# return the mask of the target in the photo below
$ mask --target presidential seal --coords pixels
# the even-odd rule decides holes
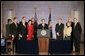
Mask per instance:
[[[42,30],[41,33],[42,36],[45,36],[46,34],[46,30]]]

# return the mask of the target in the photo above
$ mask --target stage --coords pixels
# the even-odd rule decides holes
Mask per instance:
[[[69,40],[58,40],[50,39],[49,42],[49,50],[48,50],[50,54],[65,54],[63,53],[68,54],[72,52],[72,50],[71,41]],[[39,47],[38,46],[38,41],[37,40],[29,41],[22,40],[18,40],[17,42],[16,49],[16,53],[29,54],[38,54],[39,50],[38,52],[39,48],[38,50]]]
[[[72,52],[71,40],[70,42],[70,40],[58,40],[50,39],[49,42],[49,50],[48,50],[50,54],[68,54]],[[19,54],[38,54],[39,53],[38,40],[27,41],[25,40],[18,40],[16,46],[16,53]],[[6,53],[6,46],[1,46],[1,51],[2,55],[4,53]]]

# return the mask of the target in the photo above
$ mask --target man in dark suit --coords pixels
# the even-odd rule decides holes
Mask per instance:
[[[62,22],[62,19],[60,18],[59,17],[58,22],[55,27],[56,35],[56,36],[58,40],[62,40],[63,39],[63,35],[64,25]]]
[[[27,30],[27,26],[26,17],[24,16],[23,15],[22,20],[19,24],[19,39],[20,37],[25,40],[26,40]]]
[[[8,19],[8,23],[6,25],[6,37],[9,38],[10,34],[10,25],[12,22],[12,20],[10,19]]]
[[[9,18],[8,21],[6,25],[6,50],[7,52],[11,50],[10,48],[10,44],[7,43],[12,43],[11,42],[11,34],[10,30],[11,32],[10,28],[12,28],[10,26],[12,22],[11,18],[10,20]],[[9,41],[10,39],[10,42]]]
[[[18,39],[19,34],[17,33],[19,33],[18,28],[19,30],[18,26],[19,26],[17,22],[17,17],[14,17],[13,19],[13,23],[10,25],[11,29],[12,40],[14,40]]]
[[[80,39],[82,30],[81,26],[79,22],[78,23],[76,18],[74,18],[74,22],[73,33],[73,41],[75,48],[75,52],[79,52],[80,54]]]
[[[11,34],[13,42],[13,50],[15,54],[15,50],[16,42],[18,39],[19,34],[17,33],[19,33],[18,28],[17,17],[15,17],[13,19],[13,23],[9,26],[11,27],[10,31],[11,29]]]
[[[45,19],[42,19],[41,21],[42,23],[38,25],[38,29],[48,29],[48,25],[45,23]]]

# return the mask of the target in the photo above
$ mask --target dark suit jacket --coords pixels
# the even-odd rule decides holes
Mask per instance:
[[[38,23],[35,21],[33,25],[34,31],[34,40],[37,40],[37,35]]]
[[[34,27],[34,31],[37,31],[38,25],[38,23],[36,22],[34,22],[33,27]]]
[[[38,27],[38,29],[43,29],[43,28],[42,24],[39,24]],[[44,29],[48,29],[48,25],[46,24],[45,23]]]
[[[16,26],[14,22],[10,25],[11,29],[10,28],[11,32],[11,35],[15,35],[13,36],[18,38],[19,30],[18,31],[19,27],[18,26],[19,26],[17,22],[17,26]]]
[[[27,35],[27,22],[25,22],[25,26],[22,24],[22,22],[19,23],[19,34],[21,34],[22,35],[22,37],[26,39],[26,35]],[[26,26],[26,27],[25,27]]]
[[[80,38],[80,37],[82,30],[80,23],[79,22],[77,23],[76,26],[73,26],[73,34],[74,38],[78,38],[76,39]],[[72,25],[75,25],[76,24],[74,24]]]
[[[64,25],[65,24],[61,23],[60,26],[58,22],[55,27],[56,34],[58,31],[61,38],[62,37],[63,39],[63,35]]]
[[[10,24],[6,24],[6,36],[8,39],[10,32]]]

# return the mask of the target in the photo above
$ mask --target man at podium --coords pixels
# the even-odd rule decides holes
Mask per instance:
[[[42,23],[38,25],[38,29],[48,29],[48,25],[45,23],[45,19],[42,19],[41,21]]]
[[[49,42],[49,38],[47,38],[51,35],[49,34],[48,33],[48,26],[45,22],[45,19],[42,19],[41,21],[42,23],[38,25],[38,29],[37,34],[38,32],[37,36],[40,37],[38,39],[39,51],[39,55],[48,54],[48,50]],[[47,33],[46,34],[46,32],[47,32]],[[49,31],[49,33],[50,33],[50,32]],[[40,35],[40,33],[41,33],[41,34]],[[48,37],[48,35],[49,35],[49,36]]]

